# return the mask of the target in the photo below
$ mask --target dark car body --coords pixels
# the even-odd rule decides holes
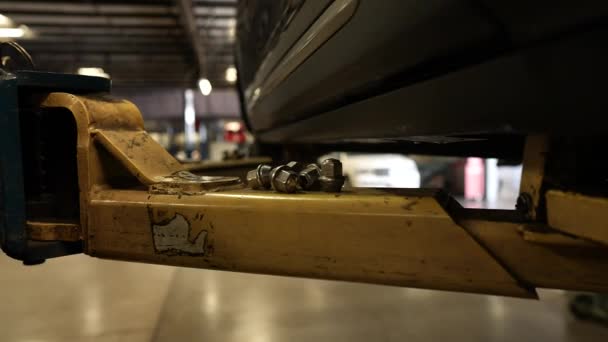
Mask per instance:
[[[241,0],[239,10],[236,56],[245,118],[256,137],[265,143],[357,144],[371,146],[378,144],[432,145],[455,142],[466,149],[508,152],[521,149],[522,136],[530,133],[579,134],[601,134],[604,127],[597,125],[597,118],[603,117],[606,103],[602,84],[608,73],[606,43],[608,39],[608,1],[586,1],[428,0],[326,0],[302,1]]]

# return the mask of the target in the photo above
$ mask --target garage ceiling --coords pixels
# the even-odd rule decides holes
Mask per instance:
[[[30,38],[17,39],[31,54],[39,70],[75,73],[81,67],[100,67],[111,76],[114,86],[158,87],[163,86],[195,86],[200,74],[206,75],[216,89],[231,86],[225,79],[226,69],[233,65],[233,48],[237,0],[94,0],[32,1],[0,1],[0,13],[10,18],[18,25],[27,25],[32,33]]]

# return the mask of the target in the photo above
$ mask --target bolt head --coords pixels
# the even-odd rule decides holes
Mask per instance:
[[[293,171],[296,172],[296,173],[301,171],[304,167],[305,166],[301,163],[296,161],[292,161],[288,163],[287,162],[286,166]]]
[[[533,200],[531,196],[527,193],[522,193],[518,196],[516,204],[516,210],[517,210],[525,214],[529,214],[532,209],[533,211]]]
[[[259,180],[258,175],[258,171],[256,170],[250,170],[247,174],[247,183],[250,188],[255,189],[261,189],[263,186]]]
[[[317,183],[319,178],[321,175],[321,171],[319,167],[315,164],[308,164],[299,174],[299,179],[300,185],[304,190],[310,189]]]
[[[272,167],[269,165],[264,164],[260,164],[256,169],[258,177],[258,180],[262,187],[268,189],[271,187],[271,175]]]
[[[329,159],[324,160],[321,165],[321,175],[327,177],[337,178],[342,177],[342,163],[338,160],[333,158],[329,158]]]
[[[293,193],[297,191],[298,177],[296,173],[285,169],[281,169],[276,172],[272,180],[272,185],[275,190],[280,192],[289,193]]]
[[[343,186],[345,181],[345,177],[336,177],[336,178],[321,176],[319,179],[321,191],[325,192],[334,193],[341,192]]]

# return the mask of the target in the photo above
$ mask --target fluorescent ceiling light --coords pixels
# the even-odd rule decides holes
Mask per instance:
[[[9,27],[13,26],[13,24],[12,20],[5,16],[0,14],[0,26],[5,27]]]
[[[226,74],[225,76],[227,82],[232,83],[236,82],[237,78],[237,72],[236,68],[231,66],[226,69]]]
[[[198,84],[201,92],[204,96],[208,96],[211,92],[212,90],[212,86],[209,80],[205,78],[203,78],[199,80]]]
[[[4,15],[0,14],[0,38],[20,38],[31,35],[31,31],[24,25],[17,26],[10,18]]]
[[[99,77],[110,78],[110,77],[102,68],[96,67],[82,67],[78,69],[77,73],[81,75],[94,76]]]
[[[25,32],[22,28],[0,28],[0,38],[20,38],[24,36]]]

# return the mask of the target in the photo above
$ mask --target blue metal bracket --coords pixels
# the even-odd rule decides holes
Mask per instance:
[[[13,74],[9,73],[0,73],[0,246],[7,255],[29,264],[38,263],[47,258],[76,253],[81,251],[81,243],[31,241],[27,240],[26,223],[27,218],[22,155],[22,148],[19,105],[20,99],[34,93],[67,92],[78,94],[109,92],[111,87],[110,79],[80,75],[27,71],[19,71]]]

